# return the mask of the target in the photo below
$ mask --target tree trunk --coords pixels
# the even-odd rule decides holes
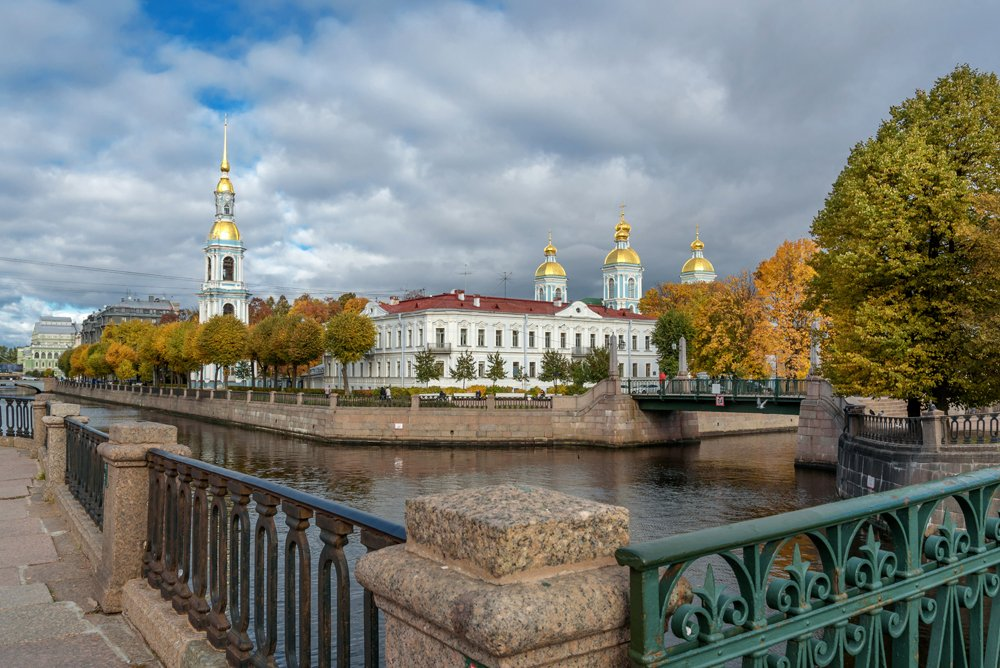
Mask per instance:
[[[346,363],[342,364],[342,372],[344,388],[345,395],[350,395],[350,391],[348,385],[348,379]]]

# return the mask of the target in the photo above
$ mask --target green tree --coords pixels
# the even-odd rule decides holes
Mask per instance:
[[[584,383],[596,383],[609,377],[610,373],[610,350],[606,347],[598,347],[592,349],[582,361]]]
[[[57,362],[57,366],[67,378],[71,377],[71,361],[72,355],[75,349],[71,348],[64,351],[60,356]]]
[[[543,354],[541,362],[541,369],[538,375],[539,380],[547,382],[554,381],[555,385],[555,391],[558,392],[558,383],[560,379],[568,379],[572,376],[570,359],[553,349],[548,349]]]
[[[343,373],[343,380],[345,392],[350,392],[348,383],[347,364],[359,361],[375,344],[376,331],[373,323],[368,317],[355,313],[342,311],[328,321],[326,329],[326,347],[341,364]]]
[[[470,351],[465,351],[457,358],[455,367],[449,370],[450,375],[457,380],[462,381],[462,385],[464,390],[467,381],[476,377],[476,370],[474,358]]]
[[[694,340],[694,329],[689,315],[675,308],[670,308],[658,318],[651,337],[651,341],[657,348],[659,369],[669,377],[673,377],[677,375],[679,368],[678,350],[679,340],[683,337],[688,343]]]
[[[248,337],[248,349],[251,358],[261,365],[263,377],[267,377],[269,370],[273,375],[273,383],[277,385],[278,368],[287,362],[287,354],[288,346],[287,337],[288,329],[285,325],[286,316],[273,314],[266,317],[251,328]]]
[[[286,319],[287,336],[286,361],[291,367],[291,373],[292,387],[296,385],[298,367],[319,360],[325,348],[324,333],[322,325],[312,318],[296,314],[290,314]]]
[[[874,137],[855,146],[811,228],[820,250],[811,260],[817,274],[811,285],[814,303],[829,321],[830,333],[823,350],[823,371],[840,393],[907,399],[909,415],[919,414],[921,404],[983,406],[1000,400],[1000,269],[995,261],[1000,249],[1000,162],[1000,83],[994,73],[983,74],[963,65],[939,80],[930,91],[921,91],[892,109]]]
[[[228,386],[228,377],[230,368],[247,355],[247,329],[243,322],[232,315],[219,315],[211,318],[203,326],[198,338],[198,346],[201,351],[205,361],[216,365],[216,375],[221,368],[223,374],[223,384]]]
[[[505,367],[506,362],[498,350],[497,352],[487,354],[487,360],[486,377],[490,379],[494,386],[497,381],[506,378],[507,375]]]
[[[415,354],[414,359],[414,370],[415,376],[419,382],[426,384],[431,380],[436,380],[440,378],[441,374],[441,369],[436,362],[434,354],[428,349],[424,349]]]

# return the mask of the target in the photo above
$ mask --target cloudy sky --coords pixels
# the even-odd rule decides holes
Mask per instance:
[[[247,247],[246,272],[252,293],[335,295],[347,290],[379,298],[421,287],[433,293],[458,287],[485,294],[507,294],[527,297],[550,229],[569,277],[571,298],[599,294],[600,266],[610,247],[621,202],[633,227],[632,243],[644,261],[646,286],[677,279],[696,225],[720,276],[753,268],[783,240],[804,236],[853,144],[871,135],[890,107],[964,62],[981,70],[1000,70],[996,36],[1000,5],[922,0],[869,2],[561,1],[462,2],[351,0],[234,0],[228,1],[28,0],[0,5],[0,344],[25,345],[36,317],[49,311],[78,318],[127,294],[167,296],[193,308],[202,270],[202,246],[212,223],[224,114],[229,114],[232,178],[237,194],[237,221]]]

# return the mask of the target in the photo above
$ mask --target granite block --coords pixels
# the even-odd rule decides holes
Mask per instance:
[[[177,444],[177,430],[176,426],[150,422],[126,422],[111,425],[109,432],[109,440],[119,444]]]
[[[27,565],[51,562],[57,560],[58,556],[52,542],[51,538],[45,535],[21,535],[23,536],[0,537],[0,564],[9,565]]]
[[[0,610],[4,610],[29,605],[34,605],[54,602],[46,585],[42,583],[0,587]]]
[[[496,581],[541,569],[547,572],[580,564],[599,562],[612,563],[614,550],[628,543],[628,512],[626,508],[599,503],[540,488],[507,484],[457,492],[420,497],[406,501],[407,549],[447,562],[480,577]]]
[[[55,402],[50,404],[48,417],[74,417],[80,415],[80,405],[60,402]]]

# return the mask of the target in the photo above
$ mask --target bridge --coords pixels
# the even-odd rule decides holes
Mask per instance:
[[[697,378],[693,379],[672,379],[661,382],[654,380],[645,381],[629,380],[623,383],[622,390],[633,398],[643,411],[687,411],[787,414],[798,414],[802,401],[806,398],[808,381],[792,378],[754,379],[731,378]]]
[[[55,379],[25,378],[17,378],[15,379],[0,379],[0,391],[7,389],[14,389],[19,387],[33,389],[35,393],[39,393],[53,390],[55,383]]]

